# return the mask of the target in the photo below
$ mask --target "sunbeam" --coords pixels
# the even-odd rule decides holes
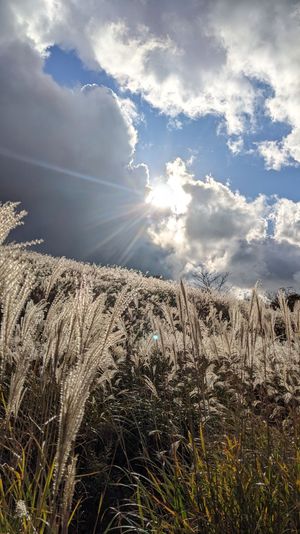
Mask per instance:
[[[117,184],[92,176],[80,173],[76,171],[71,170],[40,160],[27,156],[15,153],[9,150],[4,147],[0,147],[0,155],[12,159],[39,167],[57,172],[63,174],[76,178],[89,182],[115,189],[129,192],[139,197],[143,196],[141,192],[139,192],[135,189],[122,185]]]
[[[126,222],[122,225],[118,226],[118,228],[114,231],[109,233],[109,235],[100,241],[90,252],[91,254],[94,253],[99,250],[122,232],[127,232],[144,218],[146,217],[147,213],[144,209],[143,212],[138,216]]]
[[[144,222],[138,229],[136,234],[128,245],[124,250],[119,259],[120,265],[127,264],[132,254],[130,254],[130,253],[140,237],[142,237],[143,234],[146,230],[147,226]],[[140,222],[141,219],[135,221],[135,224],[139,222]]]
[[[100,213],[102,214],[97,215],[97,220],[93,221],[88,224],[88,229],[93,230],[100,226],[110,222],[115,222],[132,215],[139,213],[142,209],[145,215],[150,211],[148,206],[144,203],[140,203],[135,205],[129,204],[122,204],[122,210],[115,214],[112,214],[112,209],[110,206],[110,214],[106,214]]]

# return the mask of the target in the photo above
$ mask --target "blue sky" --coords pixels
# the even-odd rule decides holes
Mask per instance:
[[[163,174],[165,163],[177,157],[187,160],[194,154],[194,161],[190,168],[195,175],[201,178],[209,174],[218,180],[225,183],[229,181],[233,190],[237,189],[244,195],[248,197],[255,197],[259,194],[284,196],[297,202],[300,198],[300,169],[296,167],[287,167],[279,172],[275,170],[266,170],[263,159],[256,154],[247,154],[233,155],[228,148],[226,135],[217,132],[221,117],[210,115],[195,119],[187,118],[182,114],[178,116],[183,128],[178,129],[168,126],[170,118],[151,106],[139,95],[132,94],[128,91],[121,91],[116,81],[103,70],[91,70],[83,64],[74,50],[64,50],[55,45],[48,49],[48,56],[45,62],[44,70],[60,85],[71,88],[88,84],[98,84],[111,88],[117,95],[130,97],[136,105],[138,111],[144,119],[136,125],[138,132],[138,142],[135,153],[135,162],[140,163],[144,162],[148,165],[151,177]],[[267,139],[279,140],[290,132],[290,127],[284,123],[273,122],[260,110],[255,131],[246,135],[244,139],[246,147],[253,148],[253,143]],[[255,85],[267,94],[271,92],[269,87],[257,82]]]

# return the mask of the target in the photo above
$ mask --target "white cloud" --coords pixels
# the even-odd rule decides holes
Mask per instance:
[[[175,117],[176,118],[170,118],[167,123],[167,128],[170,130],[181,130],[183,127],[183,123],[179,119]]]
[[[264,197],[260,196],[253,201],[247,201],[240,193],[231,191],[228,186],[216,181],[211,177],[207,177],[205,181],[196,180],[193,175],[189,174],[183,161],[179,159],[167,165],[167,183],[172,183],[183,190],[184,194],[190,197],[184,209],[177,213],[173,211],[161,216],[158,221],[154,220],[150,232],[154,242],[172,252],[174,261],[179,265],[184,266],[188,264],[204,263],[211,269],[221,270],[226,268],[231,256],[239,245],[240,240],[250,241],[265,238],[267,225],[266,218],[267,210]]]
[[[229,69],[264,83],[270,87],[272,95],[265,100],[265,111],[272,121],[279,121],[288,124],[291,128],[291,133],[277,142],[267,140],[261,143],[258,151],[265,159],[267,167],[277,170],[286,165],[292,165],[300,161],[299,139],[300,119],[300,88],[299,84],[300,66],[300,14],[298,2],[290,0],[283,2],[279,0],[254,0],[251,4],[246,0],[239,2],[218,0],[215,4],[212,18],[215,34],[219,34],[220,39],[227,51]],[[256,94],[259,98],[259,89]]]
[[[300,202],[294,202],[284,198],[280,198],[282,199],[278,199],[274,207],[273,213],[274,227],[274,236],[277,241],[281,242],[286,241],[292,245],[300,246]]]
[[[227,143],[227,146],[234,156],[238,155],[243,149],[244,147],[244,142],[242,138],[240,137],[239,137],[235,139],[229,139]]]
[[[188,152],[190,155],[188,159],[187,159],[185,163],[188,168],[192,167],[195,162],[198,159],[199,151],[194,149],[189,148],[188,151]]]
[[[264,158],[266,167],[269,170],[274,170],[279,171],[283,166],[287,166],[291,164],[290,159],[290,152],[283,141],[265,141],[258,144],[258,151],[260,155]]]

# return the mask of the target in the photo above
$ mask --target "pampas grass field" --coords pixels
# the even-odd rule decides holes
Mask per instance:
[[[284,292],[279,293],[276,307],[262,299],[255,288],[249,301],[236,300],[233,296],[143,276],[139,273],[119,268],[98,267],[29,252],[26,246],[8,242],[10,232],[23,221],[24,214],[15,203],[0,205],[0,532],[6,534],[27,533],[154,533],[159,534],[216,533],[300,533],[300,455],[299,451],[300,351],[300,301],[289,307]]]

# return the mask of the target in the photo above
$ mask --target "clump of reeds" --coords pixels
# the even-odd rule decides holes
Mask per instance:
[[[84,277],[74,294],[57,293],[50,304],[45,298],[36,303],[30,298],[35,289],[35,273],[22,258],[1,249],[6,260],[0,281],[1,295],[0,354],[1,358],[1,445],[3,453],[1,467],[2,472],[0,489],[1,503],[0,523],[2,532],[16,532],[20,527],[25,532],[67,532],[72,514],[72,502],[75,485],[76,459],[72,450],[84,415],[86,402],[94,386],[100,387],[115,365],[110,354],[111,347],[122,339],[123,334],[119,318],[133,296],[126,287],[121,291],[111,312],[104,309],[105,298],[102,294],[96,297]],[[3,239],[7,237],[10,230],[19,224],[24,213],[17,213],[13,204],[0,206],[1,235]],[[46,284],[46,298],[59,273],[56,272]]]

